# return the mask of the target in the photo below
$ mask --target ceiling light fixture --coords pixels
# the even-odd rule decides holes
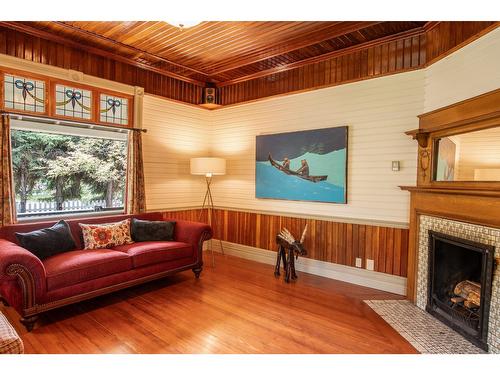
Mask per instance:
[[[167,23],[173,26],[177,27],[182,30],[193,27],[201,23],[203,21],[189,20],[186,20],[182,21],[164,21]]]

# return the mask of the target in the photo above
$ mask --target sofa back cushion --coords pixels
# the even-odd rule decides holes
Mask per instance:
[[[79,223],[90,224],[100,224],[116,222],[134,217],[145,220],[162,220],[164,215],[160,212],[153,212],[151,213],[147,213],[136,215],[124,215],[102,216],[87,218],[71,219],[65,220],[69,225],[74,240],[76,244],[76,249],[84,249],[82,232]],[[16,237],[15,232],[26,232],[49,227],[57,223],[57,221],[45,221],[45,222],[14,224],[5,226],[0,228],[0,238],[2,238],[15,243],[21,245]]]
[[[61,220],[51,227],[39,229],[25,233],[17,232],[15,234],[20,245],[31,252],[40,259],[44,259],[57,254],[72,250],[76,247],[76,245],[68,224],[63,220]]]
[[[173,241],[174,239],[175,221],[156,221],[142,220],[135,218],[131,218],[131,232],[133,241],[137,242],[150,241]]]

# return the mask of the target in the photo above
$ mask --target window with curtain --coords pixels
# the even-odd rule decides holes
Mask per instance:
[[[41,217],[106,211],[110,213],[124,213],[126,196],[128,131],[116,131],[97,128],[87,128],[41,123],[28,120],[13,120],[11,125],[12,169],[17,220]]]

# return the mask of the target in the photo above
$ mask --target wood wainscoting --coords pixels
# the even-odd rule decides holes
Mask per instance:
[[[164,219],[174,219],[179,220],[196,221],[200,221],[208,224],[207,215],[207,210],[197,209],[180,209],[182,210],[163,211],[163,215]]]
[[[354,267],[357,257],[362,258],[362,268],[366,268],[366,259],[374,259],[374,271],[397,276],[406,277],[407,273],[408,249],[409,232],[407,228],[334,221],[323,219],[315,219],[223,209],[216,209],[213,218],[208,218],[207,210],[195,209],[164,211],[164,217],[173,219],[212,222],[216,220],[219,225],[215,227],[214,238],[233,243],[273,251],[277,251],[275,237],[282,227],[287,227],[296,238],[300,238],[304,225],[308,224],[305,246],[308,252],[307,258],[327,262]]]
[[[215,229],[214,238],[233,243],[267,250],[276,251],[275,237],[283,227],[287,228],[298,240],[306,224],[308,224],[305,246],[308,252],[307,258],[354,267],[357,257],[362,258],[362,268],[366,268],[366,259],[374,259],[374,271],[406,277],[407,269],[408,229],[385,226],[332,221],[325,219],[316,219],[286,216],[222,209],[216,209],[212,223],[216,220],[219,224]]]

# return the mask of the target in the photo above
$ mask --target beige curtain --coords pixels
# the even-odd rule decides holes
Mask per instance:
[[[129,133],[127,179],[127,213],[132,214],[138,214],[146,211],[143,162],[142,149],[142,131],[130,131]]]
[[[0,219],[0,226],[11,224],[15,222],[15,202],[13,190],[12,175],[11,145],[10,130],[10,122],[9,117],[5,115],[1,115],[0,143],[2,148],[0,165],[1,183],[0,181],[1,196]]]

